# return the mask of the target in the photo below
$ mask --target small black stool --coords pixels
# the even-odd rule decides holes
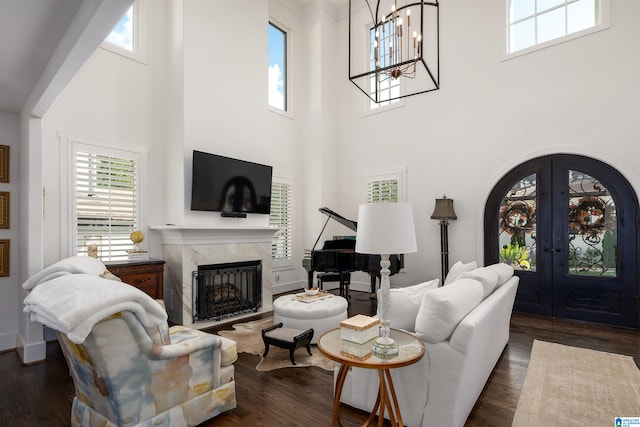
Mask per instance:
[[[289,349],[290,359],[293,365],[297,365],[294,359],[294,352],[296,348],[305,346],[309,355],[312,355],[310,345],[314,332],[312,328],[305,331],[291,328],[284,328],[282,322],[262,330],[262,336],[265,346],[263,357],[267,356],[269,349],[269,345],[274,345],[281,348]]]

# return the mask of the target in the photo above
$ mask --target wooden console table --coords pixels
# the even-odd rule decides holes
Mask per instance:
[[[163,284],[164,260],[150,259],[148,260],[125,261],[105,262],[107,269],[126,283],[136,287],[149,295],[155,299],[163,299]]]
[[[404,367],[415,363],[423,357],[425,349],[421,341],[409,333],[395,329],[391,329],[391,337],[400,345],[400,352],[398,356],[392,359],[381,359],[373,355],[365,360],[359,360],[351,357],[341,352],[341,332],[339,328],[328,331],[318,339],[318,348],[323,355],[341,364],[335,386],[332,426],[336,427],[341,426],[339,418],[340,398],[346,376],[351,366],[360,368],[377,369],[379,376],[379,388],[377,400],[368,418],[362,426],[369,426],[378,415],[378,426],[382,426],[384,418],[385,410],[389,415],[391,425],[401,427],[403,423],[391,375],[389,369]]]

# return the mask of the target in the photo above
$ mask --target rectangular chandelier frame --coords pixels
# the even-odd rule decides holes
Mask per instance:
[[[349,80],[372,101],[376,103],[390,101],[440,89],[439,44],[439,0],[427,1],[419,1],[398,6],[398,0],[349,0]],[[388,79],[403,79],[399,91],[391,95],[387,89],[385,97],[380,94],[388,87]],[[411,19],[416,16],[420,18],[418,24],[411,27]],[[392,40],[383,47],[378,40]],[[381,7],[385,7],[384,11],[390,14],[384,15]],[[354,9],[354,3],[362,5]],[[414,30],[412,34],[407,30]]]

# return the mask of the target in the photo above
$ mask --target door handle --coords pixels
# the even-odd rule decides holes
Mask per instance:
[[[557,252],[561,252],[561,248],[556,248],[555,251]]]

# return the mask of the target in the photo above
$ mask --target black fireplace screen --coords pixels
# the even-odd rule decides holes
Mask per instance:
[[[198,266],[198,270],[193,272],[193,322],[209,320],[220,320],[224,318],[251,312],[256,312],[261,307],[262,297],[262,269],[261,260],[205,265]]]

